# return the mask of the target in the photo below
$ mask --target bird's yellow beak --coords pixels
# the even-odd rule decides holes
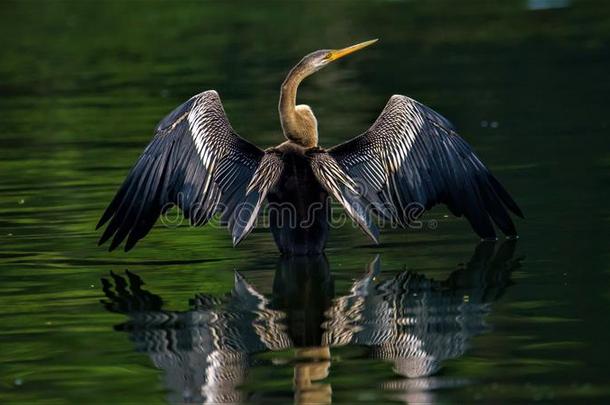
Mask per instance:
[[[378,39],[375,39],[367,41],[338,50],[331,50],[326,58],[330,61],[333,61],[355,52],[360,50],[368,46],[373,44],[378,41]]]

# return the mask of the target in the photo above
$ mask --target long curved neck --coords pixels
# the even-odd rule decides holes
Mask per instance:
[[[300,63],[292,69],[284,81],[281,88],[279,106],[279,114],[283,132],[285,137],[290,140],[305,147],[317,146],[317,123],[315,117],[309,108],[305,106],[297,106],[296,101],[297,91],[298,87],[302,80],[314,72],[314,70],[306,65]]]

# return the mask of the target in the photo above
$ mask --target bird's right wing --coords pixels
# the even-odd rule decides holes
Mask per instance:
[[[463,215],[468,219],[476,233],[483,238],[495,238],[495,233],[492,221],[507,235],[515,235],[516,231],[508,211],[522,217],[520,209],[500,183],[485,166],[472,149],[455,131],[450,123],[437,112],[406,96],[394,95],[370,129],[358,137],[332,148],[328,152],[354,181],[363,186],[362,195],[379,214],[403,226],[407,225],[426,209],[443,202],[457,216]]]
[[[265,153],[236,134],[229,122],[217,92],[210,90],[196,95],[177,108],[159,123],[154,137],[137,161],[98,223],[98,228],[109,221],[108,225],[100,239],[100,245],[113,236],[109,250],[115,249],[126,237],[125,251],[129,250],[148,233],[160,215],[173,205],[177,205],[193,225],[203,225],[217,212],[222,212],[222,221],[227,223],[232,233],[234,241],[241,239],[246,228],[236,225],[240,206],[246,198],[246,189]],[[259,196],[254,193],[251,198],[258,200]]]

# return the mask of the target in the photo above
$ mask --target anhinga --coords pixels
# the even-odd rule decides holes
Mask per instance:
[[[100,245],[112,237],[111,251],[126,239],[125,250],[129,250],[148,233],[160,215],[176,204],[193,225],[204,225],[215,213],[220,213],[222,222],[228,224],[235,246],[250,232],[263,202],[268,201],[270,228],[281,253],[312,254],[323,251],[327,238],[330,216],[329,195],[339,202],[354,221],[377,243],[379,231],[373,221],[373,215],[396,224],[406,226],[424,210],[440,203],[445,203],[453,214],[466,217],[477,234],[484,239],[495,239],[494,222],[507,236],[517,235],[508,211],[522,217],[521,211],[507,192],[444,117],[409,97],[393,95],[372,127],[358,137],[327,150],[318,146],[317,121],[310,106],[296,103],[297,89],[302,80],[334,61],[376,42],[372,40],[338,50],[318,50],[304,57],[290,72],[281,87],[279,114],[286,142],[264,151],[237,135],[231,126],[216,91],[209,90],[194,96],[173,111],[158,124],[154,138],[141,155],[100,220],[98,227],[110,221],[100,240]]]

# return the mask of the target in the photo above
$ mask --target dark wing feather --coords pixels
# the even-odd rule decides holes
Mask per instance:
[[[215,91],[206,91],[193,97],[177,108],[159,123],[153,138],[129,173],[126,179],[98,223],[97,228],[109,222],[100,240],[100,245],[112,237],[110,251],[126,239],[125,250],[129,250],[148,233],[160,215],[173,205],[177,205],[193,225],[204,225],[216,212],[220,212],[232,231],[235,222],[236,206],[244,200],[246,188],[264,153],[256,147],[238,136],[232,128],[227,118],[218,95]]]
[[[233,244],[237,245],[242,239],[246,237],[253,228],[256,218],[268,191],[274,187],[279,179],[284,168],[284,164],[280,154],[271,149],[266,151],[247,188],[246,192],[246,196],[244,200],[237,209],[235,217],[236,222],[233,228]]]
[[[372,219],[369,204],[360,194],[358,189],[358,185],[344,170],[326,151],[314,149],[308,152],[309,161],[313,172],[319,182],[334,199],[342,205],[348,214],[376,244],[378,241],[379,231]]]
[[[371,128],[363,134],[347,142],[330,149],[329,153],[355,181],[365,187],[363,194],[379,214],[404,226],[414,219],[412,214],[423,211],[417,207],[428,209],[437,204],[445,203],[453,214],[466,217],[477,234],[483,238],[495,238],[495,233],[492,221],[507,235],[515,235],[516,231],[508,210],[522,217],[520,209],[507,192],[476,155],[471,148],[454,130],[452,125],[443,117],[429,108],[405,96],[394,95]]]

